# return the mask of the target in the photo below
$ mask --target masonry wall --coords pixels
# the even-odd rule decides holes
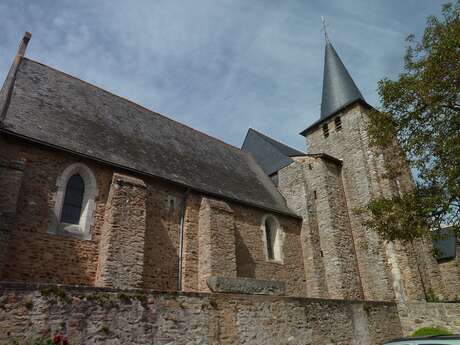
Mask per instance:
[[[3,272],[8,253],[7,253],[10,241],[11,225],[16,221],[16,213],[18,206],[18,200],[24,172],[24,161],[5,159],[5,157],[0,157],[0,191],[2,191],[0,195],[0,275]]]
[[[400,336],[402,332],[395,304],[374,302],[367,303],[331,300],[260,296],[195,293],[166,293],[63,287],[11,285],[2,284],[0,288],[0,345],[16,336],[23,337],[52,333],[61,329],[68,335],[70,344],[233,344],[350,344],[363,345],[378,344],[386,340]]]
[[[446,295],[447,300],[453,300],[460,301],[460,243],[457,241],[457,256],[453,259],[447,260],[439,262],[439,267],[444,283],[445,281]]]
[[[99,245],[99,254],[98,267],[95,284],[96,286],[126,288],[134,287],[136,288],[143,287],[144,256],[146,225],[146,184],[140,179],[118,173],[113,175],[105,212],[101,238]]]
[[[402,329],[404,335],[408,336],[418,329],[424,327],[440,327],[448,329],[452,334],[460,334],[460,303],[437,303],[415,302],[398,304],[398,311],[401,322]]]
[[[10,226],[10,242],[8,248],[5,266],[0,280],[7,281],[57,282],[61,283],[93,285],[97,266],[98,252],[98,244],[106,201],[112,175],[111,170],[88,161],[84,161],[95,173],[99,190],[96,202],[93,225],[91,226],[92,240],[81,240],[47,233],[50,216],[50,211],[54,206],[54,194],[56,190],[56,182],[59,175],[67,166],[81,160],[70,155],[41,148],[37,146],[33,147],[17,140],[0,137],[0,154],[9,159],[24,160],[24,174],[20,188],[17,211],[14,224]]]
[[[12,138],[0,137],[0,153],[7,159],[24,159],[24,175],[19,194],[17,213],[10,230],[10,239],[6,255],[6,264],[0,279],[5,281],[53,282],[71,284],[94,285],[99,257],[99,246],[109,192],[112,185],[113,168],[66,153],[31,144]],[[152,179],[146,178],[146,207],[144,244],[143,273],[143,286],[156,289],[175,290],[178,285],[178,261],[180,211],[184,190]],[[47,233],[50,211],[54,206],[57,178],[65,168],[76,162],[82,162],[92,170],[97,180],[98,192],[91,230],[91,240],[83,240],[61,235]]]
[[[173,185],[143,176],[134,176],[105,165],[67,153],[10,137],[2,136],[0,140],[0,153],[8,160],[24,160],[24,174],[19,191],[17,215],[8,233],[9,244],[5,248],[5,267],[0,276],[1,281],[49,282],[95,286],[99,266],[108,262],[114,267],[121,268],[128,263],[127,256],[140,258],[136,269],[142,266],[142,277],[133,285],[162,290],[175,290],[179,288],[179,267],[182,261],[182,289],[198,291],[200,210],[203,196]],[[234,238],[236,261],[236,276],[286,281],[288,294],[303,296],[305,289],[305,280],[300,241],[300,221],[291,217],[275,215],[279,221],[285,235],[283,249],[284,259],[282,263],[267,263],[264,253],[263,232],[261,228],[262,219],[266,212],[232,203],[227,203],[233,213],[232,224],[227,224],[228,238]],[[84,240],[47,232],[51,215],[50,211],[54,208],[57,179],[65,168],[76,162],[84,163],[95,174],[98,190],[90,233],[90,239]],[[140,213],[137,186],[131,196],[126,182],[114,183],[113,179],[117,174],[138,179],[144,185],[142,203],[146,214]],[[184,256],[181,262],[179,257],[181,217],[184,205]],[[132,202],[137,210],[123,209]],[[221,231],[220,225],[215,223],[213,232]],[[108,280],[97,281],[98,285],[108,284]],[[110,249],[110,261],[99,253],[106,255]],[[127,232],[142,230],[134,236]],[[144,241],[143,248],[139,247],[139,238]],[[109,200],[109,192],[117,196]],[[127,278],[132,269],[126,268]],[[214,255],[219,260],[224,260],[218,255]],[[202,281],[201,290],[206,285]],[[111,234],[103,238],[102,234]],[[135,223],[142,218],[142,223]],[[124,275],[118,271],[117,276]]]
[[[271,280],[278,280],[286,282],[286,294],[290,296],[306,296],[306,282],[302,257],[302,250],[300,238],[301,232],[301,221],[292,217],[273,215],[278,219],[283,237],[282,244],[282,262],[275,262],[267,261],[265,253],[264,233],[262,229],[262,221],[267,212],[243,207],[238,205],[234,205],[235,217],[235,225],[237,276]]]
[[[423,289],[432,288],[442,294],[444,290],[439,270],[429,253],[429,247],[421,246],[414,249],[400,244],[393,245],[385,243],[374,233],[367,231],[362,225],[362,220],[355,210],[364,206],[374,197],[395,195],[395,193],[402,193],[412,188],[409,169],[396,178],[388,178],[385,174],[385,160],[392,159],[399,159],[393,147],[385,152],[378,151],[370,146],[367,130],[367,124],[368,120],[365,109],[357,103],[337,115],[341,117],[342,130],[336,131],[334,124],[334,117],[328,120],[330,137],[325,138],[321,126],[307,135],[307,144],[309,153],[326,153],[343,160],[342,175],[344,190],[362,283],[365,298],[373,300],[414,300],[424,298]],[[421,274],[424,279],[424,285],[420,279]]]
[[[264,233],[262,229],[262,222],[267,212],[260,210],[246,207],[233,203],[227,202],[228,206],[233,212],[233,227],[235,242],[236,276],[270,280],[286,281],[286,294],[292,296],[306,296],[306,285],[300,237],[301,227],[301,221],[292,217],[273,215],[278,219],[284,238],[282,246],[283,262],[271,262],[267,260],[264,250]],[[184,252],[182,286],[185,291],[199,291],[199,267],[200,253],[199,249],[200,225],[200,209],[202,202],[202,196],[191,193],[187,199],[187,206],[185,218],[184,237]],[[225,255],[218,260],[225,260]],[[223,230],[229,228],[225,226]],[[229,267],[233,264],[229,262]]]
[[[308,298],[309,297],[328,297],[328,292],[324,262],[321,253],[321,248],[316,211],[316,203],[313,202],[314,198],[313,192],[309,187],[307,181],[307,166],[301,162],[294,162],[294,163],[280,170],[278,174],[278,179],[279,183],[278,188],[285,198],[288,206],[300,216],[302,217],[301,240]]]
[[[302,231],[304,244],[304,257],[306,269],[306,280],[309,285],[308,296],[319,297],[354,299],[362,298],[362,291],[350,224],[342,182],[340,163],[319,156],[298,157],[294,163],[279,171],[279,188],[285,197],[289,205],[299,213],[304,219]],[[304,195],[299,195],[300,191]]]
[[[151,183],[147,183],[146,208],[147,206],[146,221],[145,246],[144,251],[144,287],[160,290],[174,290],[178,289],[179,270],[179,234],[181,211],[182,210],[185,191],[183,189],[173,185],[165,183],[156,182],[155,184]]]

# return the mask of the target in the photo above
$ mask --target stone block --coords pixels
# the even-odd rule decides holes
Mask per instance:
[[[285,295],[285,283],[280,281],[273,281],[238,277],[240,278],[233,278],[216,276],[212,276],[207,279],[207,284],[212,292],[225,293],[257,294],[260,295]]]

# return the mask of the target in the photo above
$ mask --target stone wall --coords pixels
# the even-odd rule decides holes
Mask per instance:
[[[179,269],[179,234],[181,214],[184,198],[184,189],[170,184],[157,181],[154,183],[147,179],[146,214],[146,224],[144,258],[144,287],[159,290],[174,290],[178,289]]]
[[[106,201],[112,176],[112,170],[105,167],[62,152],[41,148],[36,145],[30,145],[15,139],[8,139],[0,135],[0,148],[1,154],[12,159],[24,161],[24,176],[18,200],[18,206],[14,224],[10,228],[10,239],[5,268],[0,278],[4,281],[19,281],[52,282],[88,285],[94,284],[98,257],[98,246]],[[99,188],[91,231],[92,236],[90,240],[81,240],[67,236],[61,236],[48,233],[48,226],[52,216],[58,177],[66,167],[79,161],[90,167],[96,176]]]
[[[2,274],[7,257],[7,253],[10,241],[11,226],[16,220],[19,194],[21,189],[24,170],[24,162],[15,160],[4,160],[0,155],[0,239],[0,275]]]
[[[268,261],[265,252],[265,237],[264,228],[262,223],[268,212],[260,210],[244,207],[235,204],[232,206],[235,216],[235,224],[237,276],[268,280],[284,281],[286,284],[286,294],[290,296],[306,296],[306,283],[302,255],[302,250],[300,238],[301,228],[301,221],[295,218],[273,214],[279,222],[282,239],[282,261]]]
[[[347,344],[365,345],[376,344],[401,335],[401,329],[395,303],[371,302],[367,303],[332,300],[261,296],[196,293],[161,293],[136,290],[129,291],[88,288],[13,285],[3,284],[0,288],[0,345],[15,337],[33,336],[62,329],[68,336],[70,344],[218,344],[249,344],[253,345],[288,344]]]
[[[419,328],[426,327],[440,327],[445,328],[455,334],[460,334],[460,303],[437,303],[415,302],[398,304],[398,310],[404,335],[410,335]]]
[[[302,255],[302,250],[300,238],[301,224],[300,220],[290,217],[278,215],[274,215],[278,221],[284,238],[282,246],[283,258],[282,262],[268,261],[264,250],[264,233],[262,227],[263,218],[268,212],[228,202],[228,205],[233,212],[232,216],[235,241],[236,276],[268,280],[286,281],[286,294],[292,296],[306,296],[306,285]],[[199,243],[201,227],[207,225],[204,221],[207,217],[200,217],[200,211],[203,197],[192,193],[188,196],[184,227],[184,249],[182,286],[185,291],[200,291],[199,278],[199,263],[201,253],[199,247]],[[227,223],[222,229],[229,231],[229,227]],[[225,260],[225,255],[217,260]],[[230,260],[229,265],[233,265]]]
[[[439,262],[439,266],[442,277],[445,284],[446,289],[445,296],[447,300],[451,300],[460,301],[460,243],[457,239],[457,245],[456,256],[455,258]]]
[[[379,240],[377,234],[367,232],[361,224],[361,220],[354,214],[354,209],[366,205],[374,194],[373,185],[371,179],[376,175],[372,171],[370,163],[369,149],[365,142],[366,131],[361,106],[358,105],[348,110],[346,114],[341,114],[342,130],[337,132],[333,127],[333,119],[329,124],[329,137],[324,138],[321,127],[307,135],[308,153],[327,153],[343,161],[342,174],[348,212],[352,229],[358,263],[365,299],[378,300],[394,300],[390,271],[388,266],[383,242]]]
[[[0,281],[50,282],[67,284],[96,285],[114,285],[97,275],[98,267],[107,263],[107,255],[111,255],[111,266],[116,272],[118,267],[130,275],[135,269],[138,273],[135,281],[128,279],[130,286],[140,286],[162,290],[175,290],[179,288],[179,266],[182,265],[182,289],[196,291],[206,288],[204,281],[198,287],[200,222],[205,226],[205,218],[200,212],[203,196],[180,187],[145,176],[133,175],[96,162],[67,153],[10,137],[0,136],[0,152],[7,161],[24,160],[24,176],[18,199],[18,211],[14,222],[11,227],[11,237],[6,250],[5,269],[0,274]],[[264,235],[260,225],[267,212],[229,202],[228,205],[233,212],[232,221],[216,224],[226,217],[217,216],[212,228],[213,236],[225,227],[227,231],[225,241],[233,239],[236,267],[236,276],[286,281],[288,295],[305,296],[305,280],[300,239],[300,221],[291,217],[274,215],[278,219],[284,235],[283,253],[284,259],[281,263],[267,262],[264,252]],[[58,178],[64,169],[75,163],[84,163],[95,176],[98,193],[96,197],[89,238],[83,239],[47,232],[55,202]],[[137,179],[145,195],[141,204],[137,198],[139,187],[129,187],[130,183],[116,183],[116,176],[125,176],[127,180]],[[185,204],[185,209],[183,242],[184,256],[180,258],[180,241],[181,215]],[[215,255],[217,265],[223,257]],[[141,223],[135,225],[131,222],[142,219]],[[99,267],[100,274],[107,268]],[[139,261],[127,260],[128,256]],[[135,251],[133,239],[137,239]],[[206,251],[202,242],[202,253]],[[142,277],[137,276],[142,269]]]
[[[208,284],[208,279],[213,276],[218,276],[230,278],[236,277],[237,272],[236,265],[235,234],[234,213],[230,206],[225,202],[207,198],[203,198],[202,201],[199,214],[199,230],[198,243],[199,249],[198,286],[200,291],[209,291]]]
[[[374,197],[398,195],[396,193],[403,193],[413,188],[409,169],[402,169],[400,176],[392,177],[387,176],[385,168],[385,160],[401,159],[398,153],[399,148],[394,145],[389,145],[389,149],[384,151],[378,150],[370,145],[367,129],[368,119],[365,108],[356,104],[335,115],[341,117],[342,128],[339,132],[334,125],[334,117],[328,121],[329,129],[329,136],[325,138],[321,127],[307,134],[307,144],[309,153],[327,153],[343,161],[342,172],[343,185],[356,253],[365,299],[376,300],[415,300],[424,298],[423,290],[432,289],[442,296],[444,292],[444,287],[439,270],[432,256],[428,245],[420,243],[413,248],[399,244],[394,245],[386,243],[379,238],[377,234],[369,231],[363,227],[361,217],[354,211],[366,205]]]
[[[347,211],[341,176],[341,164],[321,156],[298,157],[295,162],[279,171],[279,188],[285,197],[288,203],[304,220],[302,230],[302,235],[306,273],[306,279],[308,286],[308,295],[314,297],[320,297],[354,299],[362,298],[362,290],[360,282],[350,223]],[[299,196],[299,192],[304,194]]]
[[[99,260],[95,286],[127,288],[132,287],[143,287],[144,254],[146,225],[146,184],[140,179],[116,173],[113,177],[107,203],[99,248]]]

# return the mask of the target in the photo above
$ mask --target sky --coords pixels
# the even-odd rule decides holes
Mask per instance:
[[[319,118],[321,98],[325,41],[320,16],[326,17],[328,34],[334,46],[368,103],[378,108],[377,82],[384,77],[395,78],[402,70],[406,36],[412,33],[420,38],[428,15],[439,15],[444,1],[436,0],[132,0],[0,0],[0,78],[4,80],[24,31],[32,31],[32,36],[25,56],[68,73],[238,147],[242,145],[247,129],[251,127],[300,150],[305,150],[304,138],[298,133]]]

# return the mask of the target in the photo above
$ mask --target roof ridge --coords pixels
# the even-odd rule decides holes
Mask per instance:
[[[251,130],[262,136],[262,139],[273,146],[274,146],[272,142],[270,141],[273,141],[290,149],[298,152],[303,154],[305,153],[301,151],[288,145],[261,132],[255,129],[251,128],[248,129]],[[280,151],[277,147],[276,149],[279,151]]]
[[[56,68],[35,60],[25,57],[21,58],[30,61],[30,62],[39,64],[71,78],[79,81],[96,88],[108,94],[130,103],[136,106],[146,110],[151,113],[161,116],[166,119],[187,128],[206,136],[223,144],[228,146],[233,149],[247,154],[247,153],[237,147],[211,135],[187,125],[161,113],[159,113],[127,98],[116,94],[103,88],[65,72]]]

